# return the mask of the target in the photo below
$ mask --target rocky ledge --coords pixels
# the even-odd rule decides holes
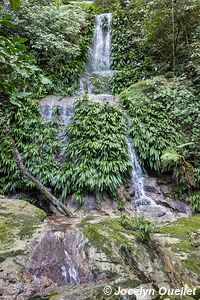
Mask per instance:
[[[154,227],[148,240],[142,240],[138,230],[123,225],[122,218],[118,217],[95,216],[82,218],[73,218],[67,219],[60,217],[49,217],[43,222],[45,215],[42,211],[23,201],[17,200],[1,199],[0,204],[0,258],[0,300],[47,300],[54,299],[58,300],[133,299],[145,299],[132,296],[128,297],[113,295],[106,297],[103,292],[104,287],[108,285],[115,291],[118,286],[125,288],[152,287],[156,292],[154,299],[163,299],[156,293],[160,287],[173,288],[188,287],[198,287],[200,283],[199,273],[200,265],[200,215],[194,215],[187,218],[182,218],[172,223]],[[194,299],[200,299],[197,292]],[[169,296],[168,299],[180,299]],[[182,299],[192,299],[190,296]]]

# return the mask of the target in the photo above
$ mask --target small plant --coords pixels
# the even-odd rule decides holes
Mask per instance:
[[[190,187],[194,186],[194,169],[191,163],[189,163],[186,159],[184,155],[184,148],[193,143],[187,143],[189,144],[180,145],[175,148],[171,147],[167,149],[166,150],[161,157],[161,161],[163,169],[164,171],[172,169],[173,171],[174,178],[176,178],[177,182],[177,183],[184,184]]]
[[[142,217],[139,217],[131,219],[124,215],[122,216],[121,216],[119,221],[122,227],[123,227],[127,230],[133,231],[137,231],[139,234],[138,238],[143,242],[145,242],[149,240],[150,238],[150,234],[152,229],[152,225],[150,221],[147,220]]]
[[[125,209],[125,203],[122,201],[118,201],[117,204],[117,208],[120,212],[121,211]]]
[[[197,213],[200,213],[200,192],[198,192],[194,193],[189,199],[190,201],[190,205],[193,211]]]
[[[131,251],[134,250],[134,246],[133,242],[129,242],[121,244],[120,248],[123,250]]]
[[[133,230],[134,232],[135,228],[135,222],[134,224],[133,219],[128,218],[126,215],[122,215],[119,220],[120,225],[126,229],[127,230]]]
[[[140,233],[140,237],[141,241],[143,241],[144,242],[149,240],[150,238],[150,234],[152,229],[152,225],[150,221],[147,220],[142,217],[138,217],[136,220],[136,228]]]

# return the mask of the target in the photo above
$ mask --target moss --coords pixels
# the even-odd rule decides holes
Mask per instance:
[[[49,294],[49,298],[52,299],[56,299],[58,295],[56,292],[51,292],[53,293]]]
[[[184,263],[187,268],[195,273],[199,274],[200,266],[199,256],[198,258],[197,256],[193,254],[194,255],[190,255],[184,262]]]
[[[159,233],[162,233],[167,234],[173,237],[177,238],[181,240],[185,240],[190,237],[191,232],[196,231],[200,229],[200,215],[195,215],[187,218],[183,218],[176,221],[169,225],[163,227],[158,230]]]
[[[164,76],[159,76],[154,78],[150,80],[144,80],[138,81],[138,82],[133,84],[122,92],[119,96],[120,99],[123,99],[130,96],[130,95],[139,94],[142,96],[147,95],[145,94],[151,93],[157,90],[159,90],[168,83]]]
[[[18,256],[22,256],[25,255],[24,251],[22,250],[11,251],[13,250],[9,251],[11,252],[6,252],[2,254],[0,254],[0,264],[6,260],[6,259]]]
[[[19,200],[5,199],[1,199],[0,202],[1,207],[0,212],[0,242],[1,246],[0,249],[0,253],[10,252],[10,256],[12,251],[18,249],[22,244],[22,240],[29,238],[37,231],[38,227],[44,219],[46,215],[43,211],[39,209],[24,201]],[[5,256],[3,255],[2,261]]]
[[[199,273],[200,266],[200,262],[198,252],[198,247],[196,246],[192,237],[192,232],[198,231],[200,228],[200,215],[194,215],[192,216],[187,218],[183,218],[176,221],[171,224],[158,229],[157,228],[157,232],[164,234],[165,234],[171,237],[176,238],[179,240],[176,244],[171,244],[171,249],[176,253],[185,253],[186,257],[184,261],[184,266],[185,264],[186,268],[197,274]]]
[[[115,218],[109,219],[99,220],[99,223],[96,223],[92,222],[92,218],[86,218],[81,222],[80,226],[82,227],[84,235],[87,237],[91,244],[100,249],[108,256],[112,256],[112,249],[111,245],[113,245],[113,244],[118,247],[124,246],[131,247],[132,250],[136,248],[135,244],[131,239],[133,232],[127,230],[122,227],[119,223],[119,218]]]
[[[1,210],[5,211],[3,210],[8,210],[8,207],[4,206],[6,205],[0,204],[0,212]]]

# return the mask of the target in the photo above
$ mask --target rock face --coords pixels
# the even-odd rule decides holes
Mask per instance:
[[[150,239],[145,242],[141,240],[139,233],[136,229],[126,229],[119,217],[105,217],[99,215],[82,218],[76,218],[50,217],[43,223],[45,215],[42,211],[23,201],[17,200],[1,199],[0,204],[0,214],[1,218],[0,233],[1,244],[0,249],[0,300],[7,300],[48,300],[53,299],[60,300],[135,299],[135,295],[125,299],[113,294],[117,289],[117,285],[123,288],[134,288],[143,285],[157,289],[161,287],[167,287],[198,286],[200,282],[199,274],[200,264],[199,248],[200,216],[198,215],[181,219],[162,227],[155,228]],[[112,287],[113,291],[109,297],[105,297],[103,290],[108,285]]]
[[[63,257],[63,253],[67,251],[66,274],[63,274],[61,264],[60,267],[60,273],[67,284],[57,288],[51,288],[30,297],[29,300],[40,299],[72,300],[123,299],[136,299],[132,296],[127,298],[123,298],[114,294],[118,286],[125,288],[135,288],[142,285],[156,289],[161,287],[172,288],[179,288],[186,285],[194,287],[200,285],[200,278],[198,277],[199,245],[195,240],[195,236],[199,234],[200,222],[199,224],[200,216],[196,216],[181,219],[170,225],[155,229],[150,240],[144,243],[138,237],[138,232],[125,229],[121,224],[119,218],[100,217],[96,216],[83,219],[73,219],[67,222],[63,219],[57,220],[49,220],[45,235],[37,242],[40,253],[35,247],[31,256],[32,258],[34,253],[34,261],[31,260],[32,267],[39,266],[40,270],[44,269],[39,276],[43,275],[52,277],[51,273],[54,272],[53,265],[47,261],[52,257],[59,263],[59,257],[64,264]],[[57,242],[59,251],[52,250],[50,257],[47,250],[47,256],[44,260],[44,264],[41,266],[41,259],[45,243],[51,236],[54,227],[54,233],[62,239],[63,248],[60,248]],[[65,275],[70,274],[69,265],[69,261],[73,262],[73,266],[76,270],[76,277],[78,280],[75,285],[69,285],[70,278]],[[113,292],[109,297],[105,297],[103,290],[108,285],[112,287]],[[60,286],[60,278],[57,271],[55,271],[57,277],[53,278]],[[52,272],[44,271],[49,270],[49,265]],[[189,235],[193,238],[188,241]]]
[[[31,242],[39,233],[42,227],[42,224],[45,217],[45,213],[28,203],[23,201],[3,198],[4,199],[0,199],[0,300],[13,300],[19,294],[24,292],[24,275],[23,260],[26,255],[26,252]]]
[[[41,114],[45,119],[49,120],[53,119],[53,117],[57,116],[62,123],[66,125],[67,125],[71,122],[72,118],[72,116],[77,98],[75,97],[60,97],[52,95],[50,95],[43,98],[40,102]],[[93,102],[108,102],[114,105],[118,105],[119,101],[118,97],[108,94],[102,94],[96,95],[90,94],[87,98]]]

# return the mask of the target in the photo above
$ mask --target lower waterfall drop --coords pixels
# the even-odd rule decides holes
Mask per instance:
[[[129,140],[127,141],[128,147],[129,155],[131,162],[132,167],[131,178],[132,184],[134,185],[135,197],[135,206],[137,207],[147,205],[156,205],[154,201],[145,194],[144,185],[144,180],[147,175],[146,174],[146,173],[140,164],[134,148],[133,148],[132,144]]]
[[[142,216],[148,219],[155,220],[153,219],[162,217],[164,221],[164,219],[173,219],[173,215],[171,211],[169,209],[158,204],[151,198],[147,195],[146,194],[144,184],[145,184],[145,180],[148,176],[145,171],[140,164],[137,155],[133,146],[130,140],[127,140],[128,150],[131,163],[132,167],[131,178],[131,183],[134,188],[134,205],[137,213]]]

